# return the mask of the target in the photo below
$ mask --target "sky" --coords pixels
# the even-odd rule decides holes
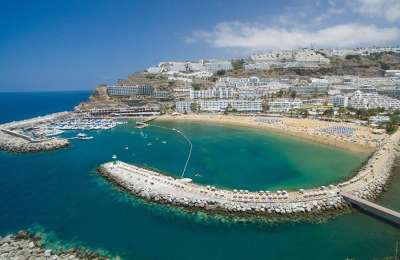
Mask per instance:
[[[307,0],[303,1],[293,0],[247,0],[243,1],[227,0],[187,0],[183,1],[154,0],[150,1],[120,0],[42,0],[28,1],[0,0],[0,91],[92,90],[99,84],[111,84],[128,75],[167,60],[197,60],[203,58],[220,58],[243,57],[258,51],[308,47],[312,46],[319,48],[327,47],[400,46],[400,0]]]

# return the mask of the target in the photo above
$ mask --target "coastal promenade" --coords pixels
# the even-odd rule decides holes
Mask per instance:
[[[30,136],[23,133],[21,129],[33,128],[37,125],[57,120],[61,120],[70,116],[72,112],[61,112],[43,116],[37,117],[25,120],[11,122],[0,125],[0,150],[11,152],[16,152],[20,153],[33,152],[48,151],[65,147],[69,145],[69,140],[61,138],[42,139],[34,138]]]
[[[129,192],[147,200],[184,207],[203,209],[209,211],[220,211],[236,213],[247,213],[267,215],[282,215],[320,213],[344,208],[349,206],[340,193],[344,192],[360,198],[373,199],[381,192],[390,175],[392,166],[397,152],[400,132],[397,132],[378,146],[376,151],[354,177],[344,182],[335,185],[323,186],[311,189],[292,191],[281,190],[272,192],[268,191],[255,191],[222,189],[211,186],[205,186],[193,183],[191,179],[185,178],[176,178],[154,171],[132,165],[119,161],[106,163],[100,166],[98,170],[100,174],[112,182]]]

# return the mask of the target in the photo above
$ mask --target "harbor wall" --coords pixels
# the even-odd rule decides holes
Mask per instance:
[[[10,129],[22,128],[34,126],[34,125],[53,120],[65,118],[71,115],[74,112],[65,111],[64,112],[60,112],[49,114],[44,116],[40,116],[28,119],[18,121],[14,121],[6,123],[0,125],[1,128]]]

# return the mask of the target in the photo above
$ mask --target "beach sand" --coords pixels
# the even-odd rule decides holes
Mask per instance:
[[[223,115],[219,114],[190,114],[186,115],[164,115],[157,118],[157,121],[176,121],[180,120],[184,121],[203,122],[208,123],[233,125],[260,129],[288,135],[295,137],[322,144],[359,153],[370,154],[374,151],[377,145],[388,138],[388,134],[377,134],[373,133],[371,128],[350,123],[343,123],[323,121],[312,119],[278,117],[272,118],[271,122],[261,122],[256,120],[262,117],[253,116]],[[332,127],[348,127],[354,129],[354,133],[350,136],[335,134],[322,133],[321,129]]]

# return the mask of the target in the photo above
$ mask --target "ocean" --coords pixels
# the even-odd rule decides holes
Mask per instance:
[[[123,161],[157,169],[175,176],[180,176],[188,153],[188,144],[183,138],[168,130],[154,126],[137,130],[132,122],[108,131],[91,131],[87,134],[95,138],[87,141],[73,140],[69,148],[46,153],[20,154],[0,153],[0,236],[23,229],[29,229],[44,235],[48,246],[81,246],[94,250],[99,250],[128,259],[343,259],[347,258],[370,259],[393,256],[396,241],[400,239],[400,232],[398,228],[357,211],[328,219],[316,220],[312,223],[304,222],[269,223],[261,221],[245,221],[228,217],[189,212],[143,201],[120,191],[96,174],[96,166],[110,160],[113,154]],[[164,127],[180,129],[193,142],[193,151],[185,176],[199,183],[231,188],[246,188],[250,190],[269,189],[291,189],[323,185],[339,181],[351,175],[365,161],[365,156],[285,136],[239,127],[181,122],[153,122]],[[0,123],[54,112],[70,110],[81,101],[88,98],[90,92],[48,92],[44,93],[0,93]],[[380,204],[400,210],[400,177],[397,172],[392,181],[390,188],[379,200]]]

